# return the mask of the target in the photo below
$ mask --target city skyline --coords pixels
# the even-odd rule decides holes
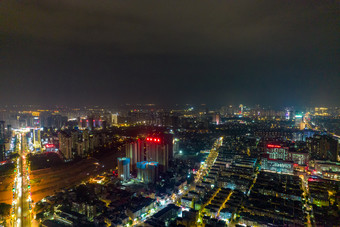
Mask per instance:
[[[46,108],[27,105],[0,109],[0,209],[5,215],[0,217],[0,223],[6,226],[39,226],[39,222],[46,226],[110,226],[118,224],[125,226],[205,226],[216,223],[222,226],[237,224],[248,225],[266,224],[308,226],[332,226],[338,218],[340,174],[340,108],[311,107],[302,111],[292,108],[277,109],[250,107],[245,105],[227,106],[214,110],[203,106],[197,107],[181,105],[174,109],[160,108],[156,105],[124,106],[116,111],[105,107],[73,108],[62,107]]]
[[[240,103],[291,106],[289,105],[339,105],[340,89],[340,81],[338,64],[339,38],[337,13],[338,6],[333,1],[286,1],[278,2],[264,1],[260,3],[248,2],[213,2],[209,4],[199,1],[194,4],[187,2],[175,3],[152,1],[145,2],[103,1],[99,4],[95,1],[62,1],[57,5],[50,1],[23,1],[17,2],[3,1],[0,10],[0,34],[2,38],[0,72],[2,80],[0,87],[0,102],[10,104],[98,105],[129,103],[149,103],[164,104],[205,103],[213,105],[227,103]]]
[[[255,226],[338,226],[340,218],[340,60],[339,1],[325,0],[245,1],[228,1],[90,0],[1,0],[0,5],[0,225],[5,227],[134,226],[166,227]]]

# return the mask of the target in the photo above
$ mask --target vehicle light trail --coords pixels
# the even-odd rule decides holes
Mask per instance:
[[[13,190],[12,214],[11,226],[22,227],[31,226],[31,218],[32,214],[31,205],[32,199],[31,201],[30,190],[29,175],[28,171],[29,169],[26,165],[26,161],[25,150],[27,146],[25,135],[18,133],[17,136],[19,140],[19,146],[17,146],[17,150],[20,155],[17,161],[17,166],[15,172],[16,172],[14,181]]]

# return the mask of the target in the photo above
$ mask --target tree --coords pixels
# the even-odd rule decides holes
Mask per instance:
[[[12,163],[9,163],[5,164],[1,166],[0,167],[0,175],[5,175],[12,174],[15,169],[15,165]]]
[[[5,217],[10,215],[10,213],[11,205],[9,204],[4,203],[0,203],[0,217]]]

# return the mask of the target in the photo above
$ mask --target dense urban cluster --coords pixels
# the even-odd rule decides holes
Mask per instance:
[[[61,107],[48,108],[28,106],[2,107],[0,115],[0,218],[3,225],[11,226],[22,222],[26,225],[41,226],[266,226],[335,226],[339,224],[340,212],[340,137],[337,133],[340,126],[340,109],[319,107],[299,109],[290,108],[274,109],[257,106],[251,107],[241,105],[210,109],[205,106],[177,106],[173,108],[162,108],[152,104],[135,106],[75,108]]]

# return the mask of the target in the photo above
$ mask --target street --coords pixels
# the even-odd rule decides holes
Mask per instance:
[[[18,227],[27,227],[31,226],[32,215],[30,190],[29,175],[29,169],[26,162],[26,158],[27,142],[24,134],[18,134],[19,142],[16,148],[19,154],[17,161],[16,173],[14,181],[13,192],[12,212],[11,225]]]

